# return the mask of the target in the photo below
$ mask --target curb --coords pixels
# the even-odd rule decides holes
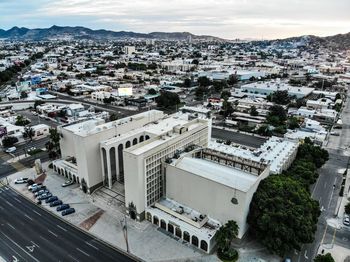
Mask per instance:
[[[97,237],[89,232],[65,220],[61,217],[56,214],[57,213],[50,212],[40,205],[35,204],[35,202],[30,198],[25,195],[24,195],[16,189],[14,188],[10,185],[8,185],[1,183],[2,185],[7,186],[10,190],[14,190],[15,191],[23,197],[34,204],[36,206],[43,210],[47,213],[57,218],[63,222],[70,225],[71,226],[83,233],[89,236],[95,240],[122,254],[135,261],[139,261],[142,262],[146,261],[132,254],[128,253],[122,249],[113,245],[98,237]]]

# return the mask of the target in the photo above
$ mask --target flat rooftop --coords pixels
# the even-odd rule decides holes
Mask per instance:
[[[222,165],[208,160],[196,158],[189,157],[185,157],[177,162],[175,166],[180,169],[201,177],[215,182],[238,190],[243,192],[247,192],[256,182],[258,178],[258,176],[252,174],[239,169]]]

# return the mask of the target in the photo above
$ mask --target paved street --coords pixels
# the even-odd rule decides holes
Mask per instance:
[[[225,130],[218,128],[213,127],[212,130],[212,137],[217,139],[228,140],[229,140],[234,143],[256,148],[260,147],[266,140],[265,138],[258,137],[246,134],[233,131],[229,130]]]
[[[133,261],[131,258],[107,246],[88,235],[83,233],[58,219],[46,212],[18,194],[14,191],[4,186],[0,188],[0,208],[1,212],[0,221],[0,257],[2,257],[7,261],[107,261]]]
[[[350,230],[345,228],[340,229],[338,230],[328,225],[327,224],[326,220],[335,217],[337,205],[342,179],[342,174],[348,166],[349,157],[349,153],[348,149],[350,144],[350,125],[345,123],[350,123],[350,101],[349,95],[343,112],[342,119],[344,124],[341,130],[341,136],[330,136],[326,148],[330,155],[330,159],[319,171],[319,179],[313,187],[311,191],[314,199],[319,201],[321,210],[322,212],[318,224],[314,242],[303,246],[301,252],[295,252],[291,256],[293,261],[313,261],[313,257],[317,255],[318,249],[322,244],[332,246],[335,244],[348,248],[350,244]]]

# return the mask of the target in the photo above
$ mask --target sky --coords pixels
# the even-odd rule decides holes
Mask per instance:
[[[131,31],[144,33],[155,32],[189,32],[201,35],[211,35],[228,39],[268,39],[283,38],[308,34],[324,36],[350,32],[350,0],[0,0],[0,28],[9,29],[14,26],[33,28],[47,28],[53,25],[64,26],[84,26],[94,29],[104,29],[116,31]]]

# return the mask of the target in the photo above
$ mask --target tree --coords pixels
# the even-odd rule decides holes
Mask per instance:
[[[304,140],[304,143],[299,146],[298,149],[297,158],[300,159],[304,159],[302,160],[313,162],[317,168],[319,168],[329,159],[329,155],[328,151],[318,146],[316,146],[310,141],[312,140]]]
[[[152,88],[148,90],[148,94],[151,95],[156,95],[157,93],[158,92],[154,89]]]
[[[335,97],[336,100],[341,99],[341,94],[339,93],[337,93]]]
[[[225,99],[229,99],[227,98],[231,97],[231,92],[226,90],[224,91],[222,91],[221,96],[221,98]]]
[[[19,115],[16,117],[16,120],[15,125],[20,126],[25,126],[29,124],[31,122],[27,119],[23,117],[25,116]]]
[[[50,141],[48,141],[45,145],[49,152],[49,156],[52,160],[53,159],[59,156],[60,152],[60,139],[61,137],[56,128],[50,128],[49,131],[49,135]]]
[[[34,103],[34,107],[35,111],[38,105],[39,106],[43,104],[45,104],[45,102],[40,100],[36,100]]]
[[[295,117],[290,117],[289,119],[288,117],[287,125],[288,123],[288,128],[293,130],[300,127],[299,122],[299,120]]]
[[[231,247],[231,243],[233,239],[237,237],[239,228],[236,222],[232,220],[230,220],[224,225],[220,227],[220,228],[216,234],[216,239],[218,250],[218,254],[219,258],[226,260],[233,260],[236,258],[238,258],[238,254],[236,250]]]
[[[183,86],[188,88],[191,87],[192,83],[191,79],[187,78],[184,80]]]
[[[223,102],[222,107],[223,115],[226,117],[231,115],[234,111],[233,106],[232,108],[232,103],[227,101],[227,100],[226,98]]]
[[[117,114],[113,113],[112,113],[109,118],[110,121],[114,121],[118,119],[118,118]]]
[[[279,90],[267,96],[267,100],[275,103],[281,105],[286,105],[290,103],[291,99],[291,97],[289,95],[287,90],[279,91],[281,90]]]
[[[256,133],[263,136],[270,136],[272,135],[272,131],[270,130],[268,125],[262,125],[257,129]]]
[[[262,244],[271,252],[281,256],[293,249],[300,250],[302,244],[312,242],[314,238],[314,234],[317,228],[316,224],[320,213],[318,201],[312,199],[309,192],[297,181],[289,177],[281,175],[271,175],[262,181],[254,195],[250,205],[250,209],[247,220],[250,226],[251,231]]]
[[[235,74],[233,74],[229,76],[227,83],[232,86],[233,85],[238,83],[239,81],[239,79],[237,75]]]
[[[350,215],[350,202],[348,203],[347,204],[346,206],[345,204],[345,213],[349,215]]]
[[[24,91],[23,90],[20,94],[20,98],[23,99],[27,98],[28,96],[28,94]]]
[[[315,257],[314,262],[335,262],[335,261],[331,254],[329,253],[328,253],[324,255],[320,254]]]
[[[180,103],[180,99],[178,95],[176,93],[168,92],[162,92],[156,99],[157,106],[159,107],[168,108],[173,107],[179,104]]]
[[[209,95],[209,89],[208,87],[200,86],[196,89],[195,94],[197,99],[204,99],[205,94],[206,95]]]
[[[269,123],[274,126],[277,126],[283,124],[287,119],[287,114],[285,110],[282,106],[278,105],[275,105],[270,107],[267,119],[268,123]]]
[[[211,83],[210,79],[205,76],[200,77],[198,79],[198,83],[200,87],[207,87],[212,84]]]
[[[29,127],[25,127],[24,129],[24,133],[23,134],[24,138],[28,138],[31,142],[35,134],[35,132],[33,128],[28,126]]]
[[[253,116],[258,116],[259,114],[255,106],[251,106],[250,111],[250,115]]]
[[[13,136],[8,136],[4,137],[2,141],[2,145],[5,147],[11,147],[16,143],[18,142],[18,138]]]

